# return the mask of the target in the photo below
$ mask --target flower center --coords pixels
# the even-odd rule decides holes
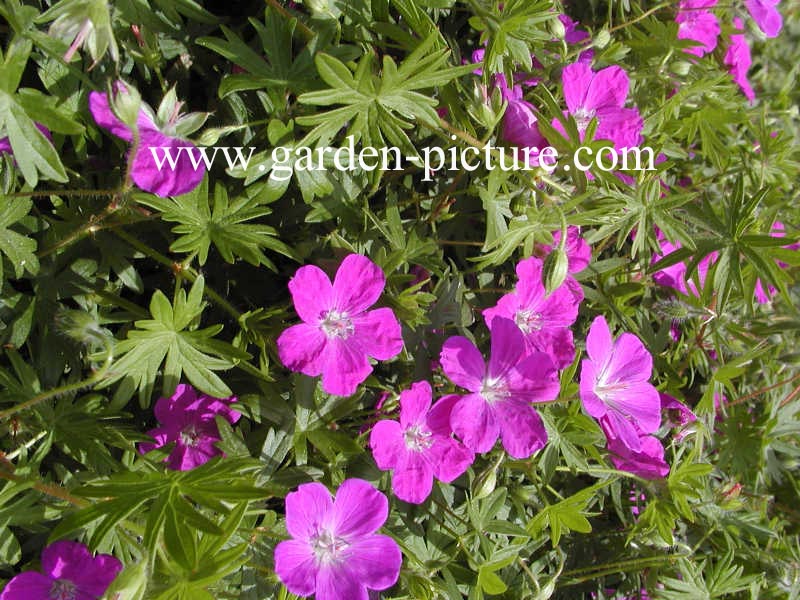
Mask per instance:
[[[77,596],[77,586],[72,581],[65,579],[56,579],[53,583],[50,589],[49,596],[48,596],[50,600],[75,600]]]
[[[431,432],[427,430],[420,424],[416,424],[404,430],[404,441],[407,448],[414,452],[421,452],[432,446],[432,436]]]
[[[194,447],[198,445],[200,436],[194,424],[190,424],[185,427],[179,434],[181,443],[186,446],[190,447]]]
[[[329,310],[323,317],[320,323],[320,326],[325,334],[330,339],[335,338],[339,338],[343,340],[349,338],[354,332],[354,326],[351,320],[345,312],[340,312],[333,310]]]
[[[311,538],[310,543],[312,551],[319,565],[328,565],[341,562],[344,558],[344,551],[349,547],[349,543],[342,538],[336,538],[329,530],[321,529],[316,535]]]
[[[543,317],[540,313],[530,310],[520,310],[515,315],[514,319],[516,324],[524,334],[528,334],[534,331],[540,331],[543,326]]]
[[[578,129],[581,134],[583,134],[592,120],[596,115],[596,110],[589,110],[583,107],[579,107],[573,115]]]
[[[482,383],[480,394],[488,404],[493,404],[509,397],[510,393],[504,381],[500,379],[485,379]]]

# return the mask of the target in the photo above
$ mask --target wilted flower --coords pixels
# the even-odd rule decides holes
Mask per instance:
[[[772,38],[776,37],[779,33],[782,27],[782,17],[777,8],[780,0],[745,0],[745,6],[753,19],[761,30],[767,37]]]
[[[592,119],[597,118],[596,139],[609,140],[617,148],[637,146],[641,142],[642,118],[636,108],[624,108],[629,89],[629,80],[625,71],[616,65],[594,72],[589,65],[583,62],[576,62],[565,67],[562,72],[562,80],[564,96],[569,113],[575,120],[580,136],[580,142],[584,140],[584,134]],[[566,135],[563,125],[557,118],[551,123],[555,129]]]
[[[579,284],[570,276],[557,288],[547,295],[543,281],[543,261],[533,256],[519,262],[516,268],[518,282],[514,291],[503,296],[494,307],[484,310],[483,315],[488,327],[492,329],[494,319],[501,317],[513,321],[523,334],[527,353],[544,352],[548,354],[557,368],[562,370],[574,360],[574,349],[573,336],[570,327],[577,319],[579,305],[582,298],[582,291]]]
[[[146,453],[174,442],[175,447],[165,461],[171,470],[190,470],[205,463],[215,456],[223,454],[214,444],[221,440],[215,418],[218,414],[233,424],[242,416],[228,406],[236,401],[235,397],[220,399],[200,394],[191,385],[179,384],[171,398],[161,397],[154,406],[154,413],[160,424],[157,428],[151,430],[146,433],[154,439],[155,443],[143,443],[139,445],[140,452]]]
[[[310,265],[299,268],[289,283],[289,289],[297,312],[303,322],[288,328],[280,336],[277,342],[279,356],[284,365],[290,369],[313,377],[322,375],[322,387],[327,393],[346,396],[354,393],[357,387],[373,371],[368,359],[387,360],[395,356],[401,351],[403,344],[399,322],[390,308],[368,309],[378,300],[385,286],[384,272],[366,256],[351,254],[346,257],[338,269],[333,284],[320,268]]]
[[[547,433],[532,403],[554,400],[560,391],[557,372],[549,356],[543,352],[526,353],[523,334],[514,322],[509,319],[498,317],[493,320],[491,335],[491,354],[488,367],[479,351],[472,342],[461,336],[451,337],[444,343],[440,358],[444,372],[452,382],[472,392],[459,398],[452,409],[450,423],[455,434],[473,451],[481,453],[490,451],[499,437],[509,455],[517,459],[527,458],[546,443]]]
[[[324,484],[314,482],[300,485],[296,491],[288,494],[285,501],[287,530],[293,539],[280,542],[274,550],[275,572],[290,592],[300,596],[315,594],[316,600],[368,600],[368,590],[384,590],[394,585],[398,578],[402,560],[400,548],[391,537],[374,533],[385,523],[388,516],[388,500],[366,480],[348,479],[341,484],[334,500]]]
[[[450,419],[452,407],[459,397],[455,395],[444,396],[432,406],[432,391],[429,382],[421,381],[412,384],[411,388],[400,393],[400,421],[388,420],[379,421],[373,428],[370,437],[370,446],[378,467],[383,470],[393,470],[392,489],[399,499],[412,503],[421,503],[430,495],[434,477],[448,484],[465,472],[474,459],[474,454],[451,436]]]
[[[134,183],[141,189],[163,197],[186,194],[196,188],[203,179],[205,172],[200,166],[200,162],[194,164],[187,153],[197,151],[193,143],[178,136],[178,132],[186,136],[205,122],[205,115],[195,113],[179,116],[180,105],[172,91],[166,95],[158,114],[164,115],[165,122],[162,128],[156,124],[156,115],[150,107],[142,103],[136,121],[136,137],[129,126],[117,117],[112,110],[108,94],[92,91],[89,96],[89,108],[97,124],[123,140],[132,143],[136,140],[130,176]],[[129,93],[124,83],[119,81],[114,84],[115,97]],[[163,159],[159,166],[155,158]],[[169,156],[173,157],[173,162],[168,161]]]
[[[44,548],[41,557],[42,572],[26,571],[12,578],[0,593],[0,600],[96,600],[103,596],[109,586],[123,567],[120,561],[109,554],[100,554],[93,557],[85,545],[72,541],[58,541]]]
[[[729,70],[734,80],[739,86],[746,98],[752,102],[755,98],[755,94],[751,85],[747,77],[747,73],[752,63],[750,48],[744,34],[732,34],[730,37],[730,42],[724,58],[724,63],[729,66]],[[739,30],[743,30],[743,22],[738,17],[733,19],[734,26]]]
[[[685,40],[691,40],[701,43],[684,50],[686,52],[701,57],[705,54],[713,51],[716,47],[720,29],[718,21],[714,13],[707,10],[717,4],[717,0],[681,0],[675,22],[679,24],[678,39]]]
[[[657,431],[661,420],[661,408],[659,394],[649,381],[652,371],[652,357],[638,338],[631,333],[623,333],[615,341],[603,316],[599,316],[594,319],[586,339],[587,358],[582,361],[580,381],[580,396],[587,413],[599,421],[603,420],[607,436],[609,431],[632,451],[642,452],[642,436]]]

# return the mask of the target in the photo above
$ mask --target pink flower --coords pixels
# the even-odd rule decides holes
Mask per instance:
[[[606,436],[609,456],[616,469],[634,474],[645,479],[657,479],[665,477],[669,472],[669,464],[664,461],[664,449],[660,441],[654,436],[645,434],[635,427],[638,440],[638,449],[632,449],[627,442],[622,440],[619,431],[608,417],[604,417],[599,420],[600,425]]]
[[[189,470],[205,463],[215,456],[223,454],[214,444],[221,440],[214,416],[220,415],[232,424],[237,422],[241,416],[238,412],[230,409],[229,405],[237,401],[236,397],[220,399],[200,394],[191,385],[179,384],[171,398],[162,397],[158,400],[153,411],[161,426],[151,430],[147,434],[154,439],[155,443],[141,443],[138,450],[143,454],[172,443],[176,446],[165,460],[169,469],[184,471]]]
[[[384,590],[394,585],[398,578],[402,560],[400,548],[391,537],[374,533],[385,523],[388,516],[388,500],[367,481],[359,479],[346,479],[340,486],[333,501],[326,487],[320,483],[305,483],[286,496],[286,527],[292,539],[280,542],[274,550],[275,572],[290,592],[301,597],[315,594],[315,600],[368,600],[368,590]]]
[[[713,51],[716,47],[720,29],[717,18],[712,12],[705,10],[716,5],[717,0],[681,0],[675,22],[679,24],[678,39],[696,41],[700,44],[683,50],[700,58],[705,54]]]
[[[562,72],[563,92],[568,111],[576,121],[581,141],[583,141],[585,132],[592,119],[596,118],[598,123],[595,138],[612,141],[616,149],[637,146],[641,141],[641,132],[643,121],[637,109],[623,108],[628,94],[629,80],[625,71],[616,65],[594,72],[589,65],[582,62],[576,62],[565,67]],[[567,135],[559,119],[553,119],[552,126],[563,135]]]
[[[143,190],[162,197],[182,195],[196,188],[203,179],[205,172],[202,168],[196,168],[187,153],[198,151],[193,143],[185,139],[166,135],[156,124],[154,113],[150,107],[143,104],[137,117],[138,143],[133,149],[134,155],[130,176],[134,183]],[[89,108],[97,124],[118,137],[130,143],[134,142],[134,132],[113,113],[107,94],[92,91],[89,95]],[[127,87],[119,80],[114,86],[115,94],[128,94]],[[173,128],[180,121],[176,110],[171,116],[166,128]],[[175,160],[174,168],[165,157],[165,149],[171,153]],[[165,160],[160,169],[156,162],[156,156]]]
[[[383,470],[394,470],[392,478],[392,488],[397,497],[407,502],[420,504],[430,495],[434,477],[448,484],[464,473],[474,460],[473,453],[451,437],[450,420],[452,407],[459,398],[456,394],[443,397],[432,406],[432,391],[429,382],[421,381],[412,384],[411,388],[400,393],[400,421],[384,420],[377,423],[371,431],[370,446],[378,467]]]
[[[604,428],[613,432],[613,438],[618,439],[634,452],[642,452],[641,435],[657,431],[661,420],[659,393],[649,382],[652,371],[652,357],[638,338],[631,333],[623,333],[614,341],[604,317],[598,315],[593,322],[586,339],[587,358],[582,361],[580,383],[580,396],[587,413],[598,420],[605,419]]]
[[[564,283],[547,295],[543,282],[543,261],[535,256],[519,262],[516,268],[518,282],[514,292],[509,293],[500,298],[496,306],[483,311],[483,315],[488,327],[493,330],[493,321],[498,318],[512,320],[522,333],[525,341],[526,353],[543,352],[549,355],[556,368],[562,369],[571,364],[574,358],[574,347],[572,331],[568,328],[577,320],[579,305],[583,297],[580,285],[569,275]]]
[[[745,6],[753,19],[761,30],[767,37],[772,38],[776,37],[781,30],[783,21],[780,13],[776,7],[780,0],[745,0]]]
[[[580,228],[576,226],[568,226],[567,231],[567,238],[565,244],[565,249],[568,259],[568,273],[578,273],[587,267],[591,261],[592,252],[590,245],[580,236]],[[553,248],[558,246],[561,238],[561,231],[557,230],[552,233],[553,237],[553,246],[547,245],[542,248],[549,253]]]
[[[320,268],[310,265],[299,268],[289,283],[289,288],[297,313],[303,322],[288,328],[280,336],[277,342],[280,359],[288,369],[314,377],[322,375],[322,388],[326,393],[346,396],[351,395],[373,370],[368,359],[387,360],[395,356],[401,351],[403,344],[399,322],[390,308],[367,309],[377,301],[386,285],[383,271],[366,256],[351,254],[344,259],[337,272],[333,284]]]
[[[468,448],[479,453],[490,452],[499,436],[508,455],[520,459],[527,458],[545,445],[547,434],[541,420],[531,403],[554,400],[560,390],[557,372],[548,355],[538,351],[526,356],[524,336],[512,320],[498,317],[493,320],[491,335],[491,355],[488,366],[474,344],[464,337],[456,336],[449,338],[443,346],[440,358],[444,372],[456,384],[472,393],[460,397],[452,409],[450,423],[452,429]]]
[[[93,557],[85,545],[72,541],[58,541],[48,546],[42,551],[41,562],[43,573],[32,571],[26,571],[12,578],[0,593],[0,600],[56,600],[60,599],[95,600],[103,596],[108,588],[122,568],[120,561],[111,555],[101,554]]]
[[[755,98],[755,94],[751,86],[747,77],[747,73],[752,63],[750,48],[747,42],[746,37],[742,34],[732,34],[730,37],[730,42],[724,58],[724,63],[729,66],[729,70],[734,80],[739,86],[746,98],[752,103]],[[743,30],[743,23],[738,17],[733,19],[734,26],[739,30]]]

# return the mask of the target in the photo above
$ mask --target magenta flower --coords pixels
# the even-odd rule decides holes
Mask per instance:
[[[153,410],[161,426],[147,432],[156,442],[139,444],[139,452],[145,453],[172,443],[176,445],[165,461],[169,469],[185,471],[190,470],[205,463],[212,458],[223,453],[214,446],[221,439],[214,417],[220,415],[232,424],[237,422],[242,415],[228,407],[236,401],[236,397],[220,399],[200,394],[190,385],[180,384],[170,398],[163,397],[158,400]]]
[[[636,452],[642,452],[641,436],[658,430],[661,419],[659,394],[649,381],[652,371],[652,357],[638,338],[630,333],[622,333],[617,340],[613,340],[604,317],[599,316],[594,319],[586,339],[587,358],[582,361],[580,383],[580,396],[587,413],[598,420],[605,419],[606,425],[620,441]]]
[[[326,393],[346,396],[351,395],[373,370],[368,359],[387,360],[395,356],[401,351],[403,344],[399,322],[390,308],[367,309],[377,301],[386,285],[383,271],[367,257],[355,253],[346,257],[338,269],[333,284],[320,268],[310,265],[299,268],[288,284],[297,312],[303,322],[288,328],[280,336],[277,342],[280,359],[288,369],[314,377],[322,375],[322,388]]]
[[[333,501],[326,487],[320,483],[301,484],[296,491],[288,494],[285,501],[287,530],[293,539],[280,542],[274,550],[275,572],[290,592],[300,596],[315,594],[316,600],[368,600],[368,590],[384,590],[394,585],[398,578],[402,560],[400,548],[391,537],[374,533],[384,524],[388,516],[388,500],[366,480],[348,479],[341,484]]]
[[[585,131],[593,118],[597,119],[596,139],[610,140],[617,149],[624,147],[632,147],[640,144],[643,121],[636,108],[624,108],[629,88],[629,80],[625,71],[616,65],[594,72],[589,65],[583,62],[576,62],[565,67],[562,72],[563,91],[568,111],[576,121],[581,141],[583,141]],[[553,119],[552,126],[563,135],[567,135],[559,119]]]
[[[730,37],[730,42],[724,58],[724,64],[729,65],[729,70],[734,80],[739,86],[746,98],[752,103],[755,98],[755,94],[751,85],[747,77],[747,73],[752,63],[750,48],[744,34],[732,34]],[[734,26],[739,30],[743,30],[743,22],[738,17],[733,19]]]
[[[459,398],[452,408],[450,423],[453,431],[464,443],[466,447],[478,453],[490,452],[499,436],[507,453],[514,458],[527,458],[546,443],[547,433],[532,403],[550,401],[557,397],[559,390],[557,372],[549,356],[541,351],[526,355],[524,336],[515,323],[508,319],[498,317],[493,320],[491,335],[491,356],[487,367],[481,354],[472,342],[459,335],[448,339],[443,346],[440,358],[444,372],[452,382],[472,392]]]
[[[434,477],[448,484],[464,473],[474,460],[474,454],[451,436],[450,419],[452,408],[459,397],[455,395],[444,396],[432,406],[432,391],[429,382],[421,381],[412,384],[411,389],[400,392],[400,421],[382,420],[375,425],[370,436],[370,446],[378,467],[383,470],[394,470],[392,478],[392,489],[397,497],[407,502],[418,504],[423,502],[431,493]]]
[[[717,4],[717,0],[681,0],[675,22],[679,24],[678,39],[696,41],[700,44],[684,49],[684,51],[699,57],[711,52],[716,48],[720,28],[717,18],[714,13],[707,10]]]
[[[562,369],[571,364],[574,358],[574,349],[573,336],[570,327],[577,319],[579,306],[583,296],[580,286],[569,274],[564,283],[548,295],[543,284],[543,261],[535,256],[519,262],[516,268],[518,282],[514,291],[501,297],[496,306],[484,310],[483,315],[488,327],[493,330],[493,321],[498,318],[509,319],[514,322],[524,337],[526,353],[543,352],[549,355],[556,368]]]
[[[48,546],[42,551],[41,564],[43,573],[32,571],[24,571],[10,580],[0,594],[0,600],[97,600],[104,595],[107,589],[122,568],[120,561],[111,555],[101,554],[93,557],[85,545],[72,541],[58,541]]]
[[[781,15],[777,8],[779,0],[745,0],[745,6],[753,19],[766,37],[773,38],[779,34],[783,23]]]
[[[669,472],[669,464],[664,461],[664,449],[660,441],[654,436],[645,434],[636,428],[638,439],[638,449],[633,449],[625,442],[621,438],[618,431],[609,418],[604,417],[599,420],[600,425],[606,436],[609,456],[616,469],[632,473],[645,479],[657,479],[665,477]]]
[[[134,156],[130,176],[134,183],[143,190],[162,197],[182,195],[196,188],[203,179],[205,172],[203,168],[198,168],[202,163],[199,159],[199,152],[192,142],[182,138],[168,135],[157,126],[154,113],[150,107],[143,103],[137,118],[138,144],[133,148]],[[107,94],[99,92],[90,92],[89,97],[89,108],[97,124],[118,137],[130,143],[134,142],[134,132],[113,113]],[[190,115],[178,118],[180,103],[176,103],[165,129],[172,130],[184,119],[188,119]],[[129,93],[124,83],[117,81],[114,87],[116,95]],[[197,154],[198,163],[196,168],[189,156],[189,152]],[[171,152],[175,164],[171,164],[164,153]],[[159,168],[156,158],[164,161]]]

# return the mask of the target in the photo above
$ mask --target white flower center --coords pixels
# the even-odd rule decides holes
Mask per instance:
[[[344,340],[350,337],[354,332],[354,326],[347,313],[331,310],[323,315],[320,326],[325,334],[329,339],[338,338]]]
[[[58,579],[53,582],[49,592],[49,600],[75,600],[77,596],[77,586],[72,581],[65,579]]]
[[[190,447],[194,447],[198,445],[199,441],[199,434],[196,428],[193,424],[189,424],[179,434],[181,443],[186,446]]]
[[[488,404],[493,404],[509,397],[510,393],[505,382],[501,379],[485,379],[482,383],[480,394]]]
[[[617,381],[609,382],[606,380],[608,376],[606,372],[609,366],[607,363],[603,367],[597,377],[593,390],[596,395],[607,405],[615,410],[619,410],[619,407],[615,400],[618,393],[628,387],[627,382],[621,381]]]
[[[583,107],[579,107],[573,115],[575,121],[578,129],[581,134],[584,133],[591,121],[596,115],[596,110],[589,110]]]
[[[344,558],[343,554],[350,544],[342,538],[338,538],[329,531],[325,529],[320,529],[317,534],[310,539],[310,543],[312,551],[319,565],[329,565],[341,562]]]
[[[524,334],[528,334],[534,331],[540,331],[543,326],[543,317],[540,313],[530,310],[520,310],[515,315],[514,319],[516,324]]]
[[[432,433],[419,424],[416,424],[404,430],[404,441],[407,448],[414,452],[421,452],[432,446]]]

